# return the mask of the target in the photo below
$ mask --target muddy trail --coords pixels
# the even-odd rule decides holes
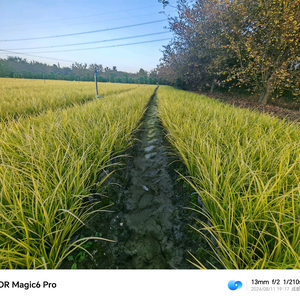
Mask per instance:
[[[71,268],[84,269],[192,269],[196,268],[187,259],[192,260],[187,251],[206,257],[206,251],[208,247],[200,237],[195,238],[195,232],[188,225],[194,223],[193,213],[183,207],[190,206],[189,201],[196,197],[193,190],[182,180],[178,180],[179,176],[176,170],[186,172],[180,162],[174,163],[175,157],[170,154],[170,145],[166,140],[164,132],[157,115],[156,95],[150,101],[146,112],[142,120],[142,125],[135,135],[136,143],[125,152],[126,156],[116,160],[123,165],[107,169],[105,173],[114,172],[106,181],[106,196],[101,198],[101,204],[114,204],[107,209],[113,211],[94,214],[80,233],[81,237],[96,236],[106,238],[117,242],[107,242],[96,240],[86,243],[86,248],[93,256],[92,258],[83,252],[77,251],[62,264],[62,268],[67,269]],[[98,201],[99,197],[94,196],[90,201]],[[105,176],[104,172],[99,180]]]

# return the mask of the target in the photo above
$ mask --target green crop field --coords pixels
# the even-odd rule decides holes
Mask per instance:
[[[204,235],[210,244],[215,256],[226,269],[300,269],[300,225],[299,221],[300,205],[300,129],[298,125],[244,109],[238,109],[203,96],[178,90],[168,87],[160,87],[157,94],[159,101],[159,115],[168,133],[168,138],[178,154],[186,165],[192,178],[188,179],[204,204],[204,209],[200,207],[194,208],[209,219],[209,223],[199,220],[195,230]],[[209,232],[215,241],[210,240],[205,233]],[[197,265],[202,268],[202,264],[198,260]]]
[[[13,79],[0,79],[0,269],[55,269],[76,249],[81,247],[89,238],[105,240],[105,237],[84,237],[76,240],[72,239],[90,215],[99,212],[83,201],[93,190],[100,191],[104,182],[98,182],[99,176],[114,156],[127,149],[131,144],[133,135],[146,110],[146,106],[156,89],[154,85],[134,85],[103,83],[98,85],[100,99],[96,98],[93,83]],[[157,112],[173,150],[186,166],[190,176],[184,176],[199,197],[190,205],[190,209],[197,212],[199,216],[192,227],[195,232],[206,239],[214,256],[225,269],[300,269],[300,239],[299,215],[300,211],[300,128],[298,124],[244,109],[239,109],[207,97],[160,85],[157,91]],[[205,268],[200,258],[191,250],[191,263],[200,268]],[[141,186],[142,190],[148,191],[147,186]]]
[[[83,82],[55,81],[47,80],[44,84],[44,80],[17,79],[11,80],[13,79],[0,78],[0,118],[4,119],[8,119],[12,117],[18,117],[22,115],[37,114],[49,110],[55,110],[59,108],[64,108],[89,101],[95,98],[95,92],[94,88],[95,84],[92,82]],[[138,87],[138,85],[110,84],[109,83],[98,83],[99,91],[99,97],[101,97],[131,90]]]
[[[154,92],[155,86],[148,86],[135,89],[128,85],[100,85],[102,98],[96,99],[92,85],[73,83],[46,83],[53,88],[43,88],[43,82],[34,80],[22,88],[16,89],[14,81],[11,79],[11,89],[6,88],[8,94],[17,96],[24,110],[16,106],[19,115],[31,108],[30,103],[35,103],[38,108],[35,112],[44,112],[36,116],[24,115],[17,120],[8,118],[11,114],[4,110],[5,120],[0,122],[0,268],[18,269],[57,268],[63,259],[85,241],[81,240],[71,243],[72,236],[83,224],[91,210],[82,210],[82,199],[90,193],[90,188],[96,184],[99,173],[104,166],[109,163],[111,156],[128,147],[132,132],[143,115],[147,103]],[[43,97],[49,92],[49,102],[43,103]],[[66,108],[69,104],[65,97],[72,99],[72,107]],[[80,99],[88,99],[92,100],[82,105]],[[51,109],[44,113],[47,103]],[[0,108],[8,107],[1,101]],[[5,80],[7,87],[10,80]]]

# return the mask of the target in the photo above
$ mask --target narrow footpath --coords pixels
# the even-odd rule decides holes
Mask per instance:
[[[185,259],[192,259],[187,252],[192,246],[192,240],[187,233],[192,216],[182,207],[187,206],[191,192],[182,190],[178,185],[177,174],[171,166],[172,160],[168,154],[170,146],[166,140],[157,115],[156,95],[150,101],[141,126],[136,135],[138,142],[125,153],[130,156],[125,161],[125,167],[111,175],[107,182],[117,184],[110,184],[108,195],[113,204],[109,209],[115,211],[110,213],[99,213],[91,220],[83,231],[83,236],[99,236],[116,241],[115,243],[99,241],[94,242],[87,250],[93,254],[93,259],[86,255],[82,261],[77,263],[77,268],[88,269],[189,269],[195,267]]]

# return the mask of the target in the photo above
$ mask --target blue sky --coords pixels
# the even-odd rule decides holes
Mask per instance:
[[[52,65],[59,62],[61,66],[70,66],[73,62],[101,64],[105,67],[117,66],[119,71],[136,72],[141,68],[149,71],[157,66],[162,55],[161,51],[172,37],[172,33],[163,27],[168,25],[166,15],[158,13],[164,10],[167,14],[176,15],[175,8],[170,7],[163,9],[162,5],[156,0],[147,1],[143,0],[112,0],[89,0],[85,1],[73,0],[56,0],[46,1],[28,0],[24,1],[16,0],[0,0],[0,50],[9,49],[10,54],[0,51],[0,58],[5,58],[10,55],[23,57],[30,61],[35,60]],[[15,39],[25,39],[70,34],[91,31],[108,29],[155,21],[159,22],[137,26],[86,34],[43,39],[16,41],[5,41]],[[77,51],[42,53],[48,51],[55,51],[90,48],[149,41],[159,39],[166,39],[161,41],[127,46]],[[55,46],[100,41],[149,34],[149,35],[149,36],[106,42],[73,46],[55,47]],[[20,48],[35,48],[37,47],[54,47],[50,48],[20,50]],[[176,6],[176,0],[171,0],[170,4]],[[25,53],[35,55],[31,56],[24,54],[14,54],[16,53]],[[39,58],[35,56],[47,57],[52,59]]]

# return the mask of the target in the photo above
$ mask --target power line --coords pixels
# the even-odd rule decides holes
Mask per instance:
[[[170,38],[166,38],[164,39],[160,39],[147,41],[131,43],[124,44],[114,45],[100,47],[90,48],[80,49],[64,50],[58,51],[40,52],[35,52],[38,53],[45,53],[56,52],[60,52],[79,51],[85,50],[98,49],[109,48],[127,46],[141,44],[155,42],[167,40],[170,40]],[[4,49],[0,49],[0,51],[5,52],[7,52],[17,54],[27,55],[31,56],[35,56],[36,55],[32,55],[32,53],[21,53],[9,51],[7,51]],[[47,57],[45,57],[37,56],[35,57],[45,58]],[[53,58],[49,58],[47,59],[51,59]],[[63,60],[66,61],[68,60]]]
[[[170,40],[170,38],[166,38],[162,39],[155,40],[140,42],[130,43],[124,44],[114,45],[99,47],[86,48],[80,49],[61,50],[50,51],[34,52],[30,52],[33,53],[43,53],[66,52],[80,51],[89,50],[100,49],[116,47],[132,45],[147,43],[153,42],[166,40]]]
[[[114,30],[126,28],[139,26],[156,23],[166,21],[166,19],[162,19],[164,20],[160,20],[142,23],[130,25],[123,26],[105,29],[98,30],[92,31],[84,32],[69,34],[53,36],[40,37],[34,38],[15,39],[9,40],[0,40],[0,42],[22,41],[32,40],[45,39],[62,37],[80,35],[93,33],[100,32]]]
[[[78,17],[68,18],[56,20],[43,21],[39,22],[27,23],[20,24],[8,25],[0,26],[2,27],[6,27],[19,26],[39,24],[53,22],[57,22],[68,20],[79,19],[92,17],[97,16],[112,14],[115,14],[121,12],[125,12],[129,11],[142,9],[147,8],[155,7],[158,6],[162,6],[159,4],[156,5],[148,6],[131,9],[118,11],[105,13],[90,15]]]
[[[44,57],[42,56],[32,55],[28,53],[22,53],[11,51],[6,50],[2,49],[0,49],[0,51],[7,53],[16,54],[35,57],[46,59],[52,60],[59,61],[71,62],[74,63],[74,61],[67,60],[55,58]]]
[[[129,39],[142,37],[156,35],[162,34],[169,33],[168,31],[164,31],[164,32],[153,33],[127,37],[111,39],[98,41],[89,42],[77,43],[73,44],[69,44],[50,46],[37,47],[25,48],[21,48],[5,49],[3,50],[8,50],[13,51],[18,50],[22,50],[41,49],[50,48],[65,47],[82,45],[99,43],[115,41]],[[33,52],[36,53],[38,52]]]

